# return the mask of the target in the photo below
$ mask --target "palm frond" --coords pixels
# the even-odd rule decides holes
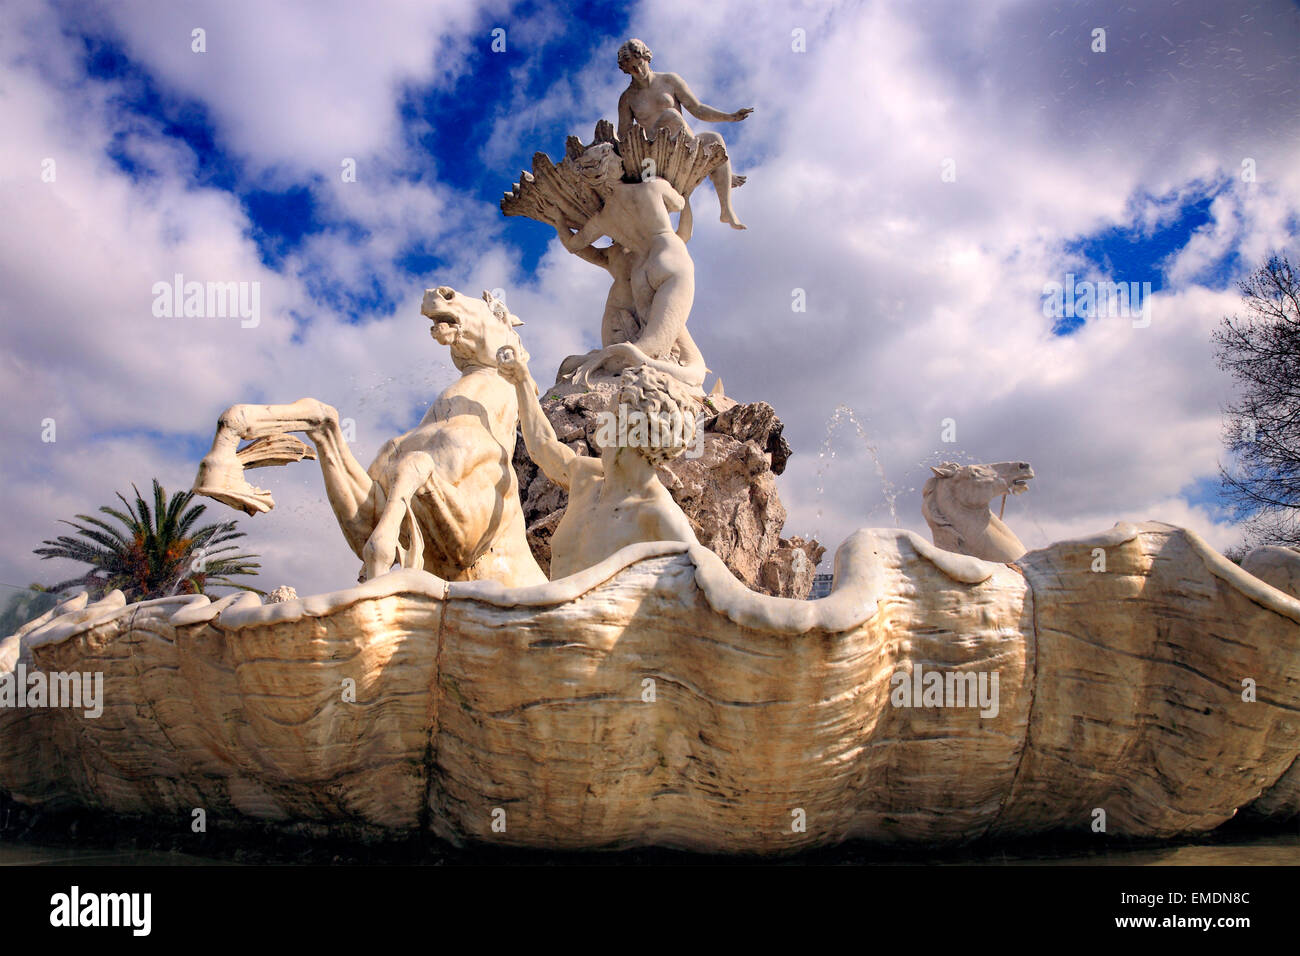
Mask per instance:
[[[253,560],[259,556],[242,552],[231,542],[246,536],[231,520],[194,528],[207,506],[193,503],[193,491],[179,491],[170,496],[156,478],[152,482],[152,503],[133,484],[134,502],[115,492],[125,511],[105,504],[97,512],[117,522],[117,526],[97,516],[79,514],[74,521],[62,520],[76,532],[45,541],[33,551],[43,559],[58,558],[82,562],[92,567],[84,576],[64,582],[61,588],[81,583],[101,593],[117,587],[133,599],[147,599],[175,593],[179,588],[201,592],[206,584],[262,592],[230,581],[232,576],[254,576],[261,567]],[[204,557],[202,572],[193,570],[198,557]]]

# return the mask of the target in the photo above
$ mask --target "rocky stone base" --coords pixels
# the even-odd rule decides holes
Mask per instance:
[[[775,479],[783,470],[792,450],[782,434],[784,426],[772,407],[764,402],[740,404],[720,394],[710,396],[704,409],[702,455],[679,458],[658,469],[660,478],[690,520],[699,542],[719,556],[742,583],[761,594],[798,599],[806,598],[825,548],[814,540],[781,537],[787,513],[778,496]],[[617,383],[612,380],[598,382],[591,388],[568,384],[555,385],[542,394],[542,406],[560,441],[584,456],[596,453],[593,439],[601,412],[616,410]],[[514,458],[530,546],[543,571],[550,571],[550,538],[567,505],[567,494],[544,475],[529,457],[522,438],[517,442]]]

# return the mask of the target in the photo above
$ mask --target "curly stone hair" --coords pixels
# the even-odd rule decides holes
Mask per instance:
[[[627,61],[634,58],[644,59],[648,63],[652,58],[652,52],[644,42],[633,37],[620,46],[617,55],[618,64],[621,69]]]
[[[624,369],[620,383],[619,402],[645,415],[649,426],[648,446],[636,448],[654,465],[658,466],[682,455],[694,442],[697,428],[696,417],[700,409],[699,403],[679,380],[649,366],[643,365]]]

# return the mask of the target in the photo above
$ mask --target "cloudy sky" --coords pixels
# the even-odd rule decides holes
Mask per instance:
[[[157,476],[169,489],[189,488],[220,411],[232,403],[322,398],[356,421],[356,454],[367,462],[386,438],[412,426],[455,373],[418,310],[423,288],[504,289],[541,379],[567,355],[596,345],[606,274],[564,252],[547,226],[501,215],[497,202],[538,150],[559,158],[567,133],[588,139],[597,118],[616,118],[618,44],[637,35],[710,106],[756,109],[743,124],[717,124],[747,185],[734,196],[748,232],[726,229],[707,186],[695,193],[697,293],[690,328],[731,397],[774,405],[796,453],[780,483],[789,534],[815,534],[833,549],[858,526],[924,528],[918,493],[931,462],[1030,460],[1038,476],[1029,493],[1008,503],[1007,519],[1031,548],[1138,518],[1191,526],[1222,549],[1241,537],[1216,496],[1222,407],[1231,394],[1208,337],[1222,315],[1239,309],[1234,283],[1276,250],[1295,253],[1300,224],[1300,9],[1295,2],[881,2],[754,5],[740,0],[560,5],[441,2],[6,2],[0,10],[0,409],[6,444],[0,467],[7,503],[0,583],[54,582],[77,571],[30,553],[69,518]],[[274,512],[239,522],[263,561],[262,587],[292,583],[302,595],[350,585],[359,565],[336,530],[315,465],[253,472],[277,497]],[[188,280],[260,283],[260,320],[155,316],[153,286],[180,273]],[[1149,323],[1111,314],[1063,320],[1044,314],[1044,285],[1073,281],[1150,283]],[[943,420],[955,422],[956,442],[942,441]]]

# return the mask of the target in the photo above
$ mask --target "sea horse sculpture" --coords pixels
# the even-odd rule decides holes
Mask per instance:
[[[1027,462],[1004,462],[989,464],[963,465],[946,462],[932,468],[933,475],[924,485],[922,512],[930,528],[935,545],[946,550],[997,562],[1012,562],[1027,552],[1020,540],[1002,520],[991,512],[988,502],[1000,495],[1017,495],[1026,491],[1035,473]]]
[[[518,416],[515,389],[497,374],[497,352],[506,347],[524,351],[513,326],[523,324],[487,291],[477,300],[444,286],[426,291],[421,313],[432,321],[431,337],[448,348],[462,376],[435,400],[417,427],[385,444],[368,470],[357,461],[345,442],[336,409],[309,397],[287,405],[234,405],[221,415],[212,449],[201,463],[193,490],[251,514],[268,511],[275,505],[269,492],[248,484],[243,469],[313,457],[309,448],[288,433],[304,431],[316,446],[331,506],[351,549],[363,560],[362,581],[383,575],[397,562],[404,568],[424,569],[450,581],[490,579],[508,586],[533,585],[547,580],[528,547],[516,476],[512,463]],[[253,439],[244,449],[236,447],[245,439]]]

